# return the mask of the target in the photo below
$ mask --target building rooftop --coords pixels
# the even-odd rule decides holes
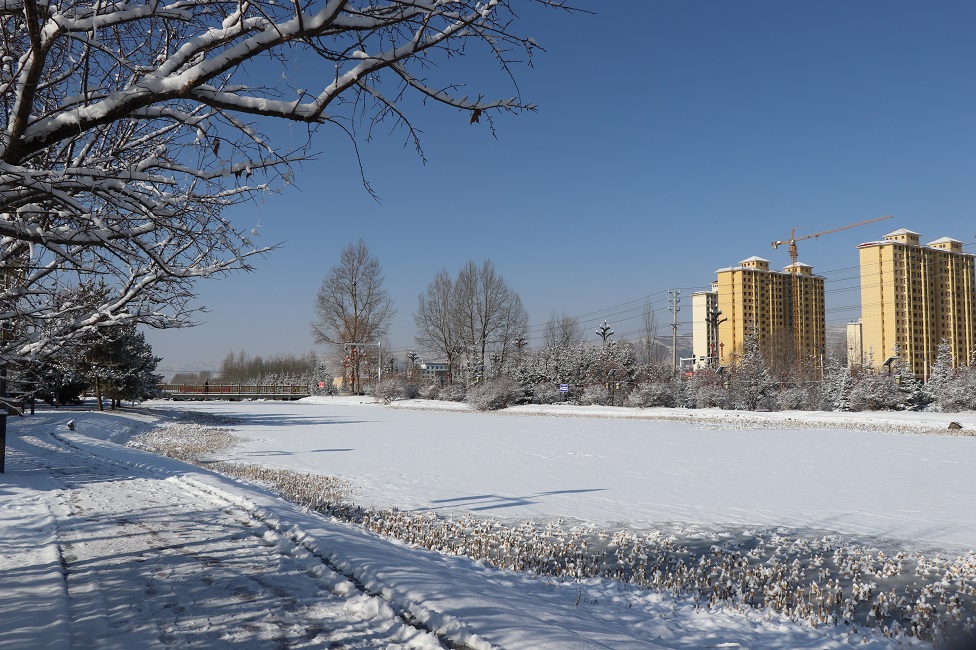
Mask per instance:
[[[909,230],[905,228],[901,228],[883,236],[885,237],[889,237],[903,235],[920,235],[919,233]]]

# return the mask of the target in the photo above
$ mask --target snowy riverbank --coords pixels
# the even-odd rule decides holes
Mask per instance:
[[[281,502],[262,490],[171,460],[114,445],[158,425],[156,415],[75,414],[78,432],[66,431],[67,413],[48,412],[13,422],[0,523],[15,551],[4,559],[3,571],[18,587],[4,591],[5,620],[0,647],[24,647],[23,640],[51,638],[51,647],[125,647],[134,638],[150,647],[206,639],[212,645],[259,647],[280,636],[297,647],[314,647],[343,639],[337,647],[439,647],[436,636],[403,627],[403,618],[420,619],[427,630],[474,647],[524,648],[833,647],[860,646],[863,635],[843,626],[810,627],[766,610],[697,609],[691,600],[595,578],[555,582],[392,543]],[[245,441],[222,454],[222,459],[338,476],[350,482],[360,503],[457,516],[495,516],[507,521],[568,518],[570,522],[620,525],[638,535],[661,523],[660,530],[710,539],[722,528],[780,526],[781,542],[795,532],[814,531],[884,540],[884,545],[962,551],[976,539],[971,501],[974,439],[963,436],[906,435],[892,431],[940,431],[951,419],[976,429],[976,417],[906,414],[871,418],[856,414],[815,414],[804,429],[795,414],[724,414],[686,422],[688,413],[573,412],[567,407],[535,407],[532,414],[435,413],[429,404],[411,403],[418,411],[327,398],[319,403],[151,404],[167,418],[187,409],[211,414]],[[869,634],[868,647],[898,647],[900,642]],[[268,577],[297,557],[302,559],[279,580]],[[328,575],[324,583],[303,584],[308,572]],[[355,608],[336,591],[360,595]],[[548,409],[575,417],[553,417]]]

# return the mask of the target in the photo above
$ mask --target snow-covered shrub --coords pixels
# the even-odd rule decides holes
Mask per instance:
[[[595,384],[586,387],[583,392],[579,402],[585,405],[608,405],[610,398],[610,393],[604,385],[600,384]]]
[[[646,382],[637,385],[630,393],[624,401],[624,406],[641,408],[658,407],[674,407],[677,403],[674,384],[670,382]]]
[[[690,387],[686,394],[686,405],[690,408],[727,408],[729,403],[729,393],[721,385],[701,383]]]
[[[787,386],[777,392],[776,397],[780,408],[784,410],[810,410],[815,407],[816,398],[811,394],[811,390],[804,386]]]
[[[405,382],[397,377],[384,380],[377,385],[375,389],[375,396],[387,404],[395,400],[403,397],[405,392]]]
[[[461,402],[465,400],[465,390],[463,386],[459,384],[452,384],[440,388],[439,399],[447,401]]]
[[[416,399],[420,396],[421,388],[416,382],[404,381],[402,388],[402,397],[405,399]]]
[[[517,382],[508,378],[498,378],[481,382],[472,387],[467,391],[466,402],[475,409],[484,411],[489,410],[496,410],[504,408],[516,401],[522,396],[523,392]]]
[[[709,369],[702,369],[695,372],[693,376],[686,381],[683,387],[683,405],[689,408],[727,408],[729,401],[729,394],[723,383],[728,375]]]
[[[440,387],[434,384],[430,384],[419,388],[419,395],[422,399],[435,400],[439,399],[441,391]]]
[[[957,369],[951,380],[946,382],[932,390],[933,402],[930,408],[943,412],[976,411],[976,368],[971,366]]]
[[[559,402],[564,399],[564,395],[559,390],[559,386],[556,384],[546,382],[537,384],[531,388],[530,398],[532,403],[539,404],[551,404]]]
[[[893,377],[888,374],[877,374],[863,373],[851,387],[847,399],[847,406],[850,411],[902,410],[905,408],[906,395],[899,388]]]

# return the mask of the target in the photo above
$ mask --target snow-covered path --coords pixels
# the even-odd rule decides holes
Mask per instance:
[[[402,647],[441,647],[401,620],[380,600],[369,597],[293,541],[282,538],[262,522],[213,493],[197,490],[187,478],[162,477],[159,472],[101,460],[50,435],[36,434],[18,437],[8,462],[8,473],[33,475],[33,487],[45,490],[39,495],[31,491],[4,501],[3,510],[21,513],[15,518],[3,517],[11,525],[5,532],[45,527],[48,541],[42,550],[14,542],[14,554],[4,572],[8,584],[28,586],[38,577],[45,582],[43,590],[4,589],[2,611],[19,612],[29,618],[45,611],[50,617],[44,637],[51,647],[101,648],[212,647],[317,647],[327,642],[343,648]],[[4,615],[3,646],[33,647],[36,631]],[[37,610],[10,602],[32,594]],[[59,586],[49,570],[60,565],[65,581]]]

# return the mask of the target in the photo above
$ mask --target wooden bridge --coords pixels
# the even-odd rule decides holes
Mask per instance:
[[[176,400],[228,400],[232,401],[247,400],[296,400],[311,396],[309,385],[256,385],[234,384],[206,384],[158,384],[164,398]]]

